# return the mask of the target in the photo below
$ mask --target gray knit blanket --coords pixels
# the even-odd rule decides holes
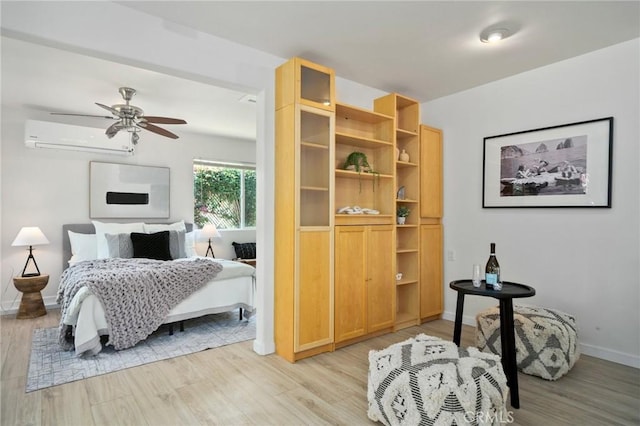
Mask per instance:
[[[113,345],[116,350],[126,349],[143,340],[160,326],[170,311],[183,300],[214,278],[223,269],[222,265],[210,259],[203,258],[175,261],[165,261],[136,258],[131,259],[112,258],[80,262],[65,270],[62,275],[56,301],[61,307],[61,317],[64,318],[75,294],[83,287],[87,287],[101,302],[108,326],[109,340],[107,344]],[[64,324],[61,320],[59,342],[63,349],[69,350],[73,349],[70,326]]]

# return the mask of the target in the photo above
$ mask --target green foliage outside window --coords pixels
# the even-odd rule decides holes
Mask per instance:
[[[212,222],[218,229],[235,229],[247,227],[254,227],[256,223],[256,179],[255,170],[229,167],[200,165],[196,164],[194,168],[194,222],[200,227]]]

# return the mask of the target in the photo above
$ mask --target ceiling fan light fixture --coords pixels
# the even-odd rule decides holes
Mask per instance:
[[[144,130],[166,137],[177,140],[179,136],[163,128],[151,123],[164,124],[188,124],[185,120],[176,118],[156,116],[146,116],[141,108],[130,104],[130,100],[136,93],[135,89],[127,87],[120,87],[119,92],[125,101],[125,104],[117,104],[110,106],[95,102],[96,105],[112,113],[113,117],[107,116],[97,116],[97,117],[117,120],[107,128],[105,132],[106,136],[110,139],[114,137],[119,131],[125,131],[131,134],[131,141],[135,146],[139,139],[138,133]],[[77,114],[54,113],[58,115],[67,115],[96,117],[95,115]]]
[[[512,35],[508,29],[504,28],[494,28],[490,27],[482,31],[480,35],[480,40],[484,43],[494,43],[503,40],[511,35]]]

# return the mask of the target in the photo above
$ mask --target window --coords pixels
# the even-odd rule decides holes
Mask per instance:
[[[194,222],[200,227],[212,222],[218,229],[237,229],[256,226],[256,175],[254,166],[238,164],[207,162],[199,160],[194,162]]]

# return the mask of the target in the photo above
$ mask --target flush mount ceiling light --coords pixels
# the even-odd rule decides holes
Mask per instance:
[[[480,40],[485,43],[492,43],[500,41],[510,36],[511,32],[505,28],[499,28],[491,27],[482,31],[480,35]]]

